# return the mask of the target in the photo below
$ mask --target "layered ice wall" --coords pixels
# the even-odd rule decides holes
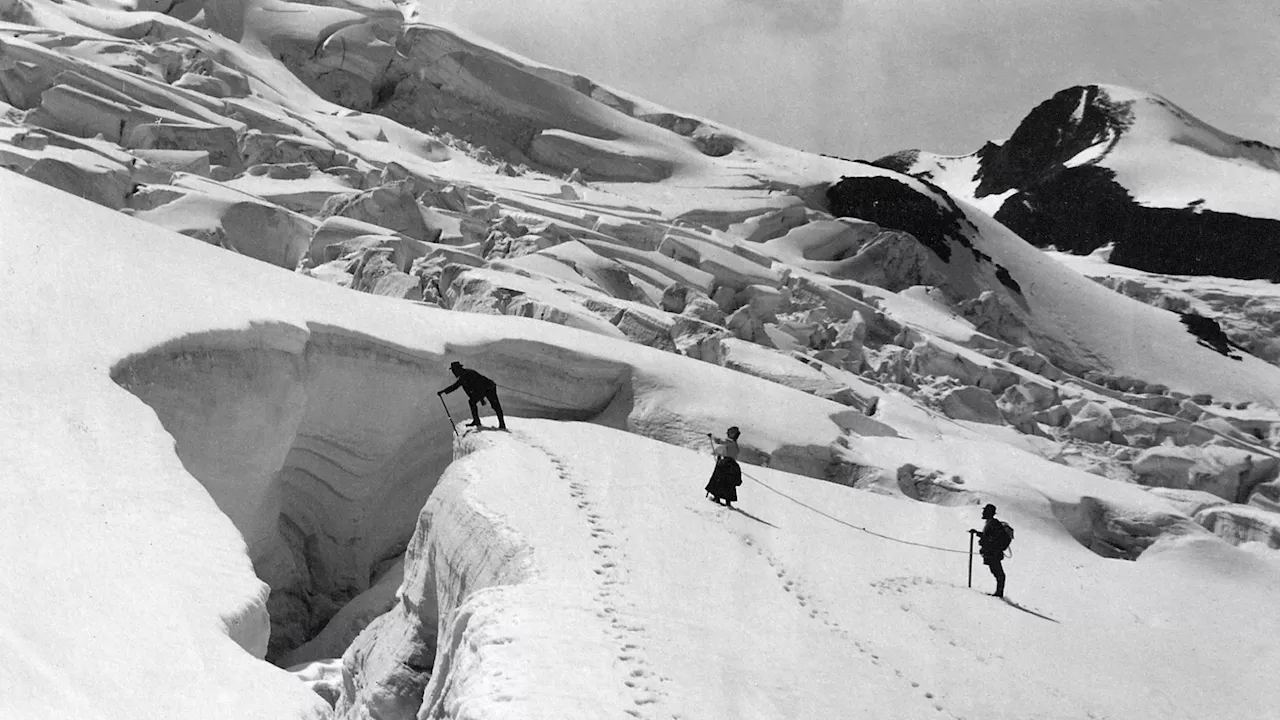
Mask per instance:
[[[153,408],[167,431],[174,437],[178,456],[245,536],[257,575],[271,585],[272,640],[268,658],[276,658],[313,636],[344,602],[368,589],[379,571],[401,554],[413,521],[450,457],[448,426],[423,410],[445,380],[437,371],[427,372],[422,358],[410,358],[384,344],[314,334],[301,353],[262,349],[195,349],[144,356],[117,370],[116,380]]]
[[[343,604],[366,590],[403,552],[419,512],[451,458],[453,433],[434,393],[454,381],[444,370],[449,361],[336,329],[311,332],[294,350],[275,348],[263,336],[284,331],[269,325],[244,333],[233,347],[190,340],[180,349],[146,353],[115,369],[115,380],[150,406],[175,440],[177,454],[245,537],[257,574],[271,586],[272,639],[268,659],[278,659],[315,635]],[[481,362],[485,371],[503,379],[520,374],[535,383],[538,393],[504,391],[507,411],[514,414],[577,418],[597,417],[616,398],[626,377],[617,364],[592,360],[517,341],[507,348],[491,348]],[[465,405],[454,395],[452,400],[457,420],[466,416]]]
[[[430,698],[440,699],[467,682],[466,665],[475,664],[461,641],[474,611],[460,612],[462,605],[479,606],[488,589],[520,583],[533,575],[533,548],[498,516],[488,510],[466,491],[485,470],[484,460],[468,457],[491,446],[478,434],[469,434],[455,445],[458,459],[440,480],[439,489],[421,512],[413,539],[405,556],[406,574],[393,608],[372,622],[344,655],[344,689],[337,710],[340,716],[360,716],[364,712],[388,719],[416,717],[430,681]],[[535,465],[512,468],[511,477],[527,474],[536,476],[543,469]],[[450,633],[442,648],[437,639],[441,629]]]

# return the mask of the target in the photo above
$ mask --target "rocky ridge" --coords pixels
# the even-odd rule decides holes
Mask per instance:
[[[1163,97],[1111,86],[1087,85],[1064,89],[1032,110],[1006,142],[988,143],[969,156],[945,157],[915,150],[899,152],[875,161],[877,165],[935,181],[949,190],[979,203],[999,221],[1033,244],[1083,255],[1108,245],[1113,263],[1153,273],[1214,276],[1280,281],[1280,221],[1270,200],[1280,188],[1280,149],[1218,131]]]

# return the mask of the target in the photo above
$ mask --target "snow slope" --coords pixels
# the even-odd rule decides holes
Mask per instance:
[[[879,167],[799,152],[628,96],[376,1],[191,0],[165,9],[26,0],[6,6],[0,32],[0,319],[4,392],[4,598],[1,717],[220,717],[862,716],[1057,717],[1264,715],[1277,699],[1259,672],[1275,659],[1263,606],[1275,593],[1275,551],[1280,545],[1280,371],[1171,313],[1134,302],[1072,272],[942,188]],[[989,500],[1019,529],[1008,607],[960,586],[966,532]],[[467,411],[459,395],[433,399],[455,358],[495,379],[513,432],[454,434]],[[748,482],[736,512],[705,501],[707,434],[738,424]]]
[[[1009,593],[1034,616],[960,588],[964,557],[870,537],[749,482],[736,513],[701,498],[707,458],[607,427],[515,420],[512,439],[468,434],[460,448],[476,455],[447,471],[408,556],[401,598],[439,593],[444,642],[425,699],[428,716],[560,716],[599,709],[793,717],[795,710],[871,716],[916,714],[938,706],[958,717],[1058,716],[1083,708],[1097,716],[1141,714],[1150,707],[1169,717],[1260,713],[1276,696],[1258,671],[1275,650],[1256,641],[1267,628],[1234,620],[1275,592],[1275,561],[1230,548],[1181,516],[1183,540],[1166,539],[1135,564],[1103,560],[1073,540],[1073,511],[1092,497],[1132,518],[1178,516],[1158,498],[967,434],[956,440],[934,439],[939,426],[884,410],[901,431],[860,420],[850,448],[863,463],[890,468],[909,462],[959,476],[973,501],[995,500],[1020,530]],[[111,381],[111,371],[158,353],[184,363],[192,350],[266,348],[295,352],[318,327],[397,352],[428,369],[415,400],[425,414],[447,350],[519,348],[532,334],[594,357],[584,367],[630,362],[636,374],[632,429],[669,438],[738,421],[747,444],[775,451],[794,435],[821,437],[820,400],[782,388],[736,398],[717,382],[727,371],[655,351],[602,356],[628,345],[526,320],[462,316],[351,294],[145,226],[5,173],[6,223],[25,239],[6,252],[5,328],[24,341],[6,346],[4,376],[14,412],[6,413],[8,485],[5,593],[15,608],[4,634],[26,652],[6,653],[7,713],[64,716],[89,710],[115,716],[297,717],[322,713],[301,682],[257,659],[265,650],[264,585],[253,576],[247,549],[209,494],[179,463],[185,436],[170,438],[147,408]],[[917,542],[960,550],[977,509],[926,505],[748,466],[747,474],[838,520]],[[210,270],[205,283],[171,273],[176,259]],[[435,444],[453,441],[438,418],[420,417]],[[350,398],[337,408],[355,431],[362,411]],[[395,616],[385,616],[356,643],[377,642]],[[1234,689],[1229,699],[1202,693],[1215,676]],[[553,392],[527,368],[520,386]],[[517,414],[537,413],[536,399],[512,403]],[[365,672],[355,650],[347,655],[353,677]],[[491,565],[512,552],[523,560],[511,567]],[[455,557],[446,583],[438,554]],[[1188,637],[1214,638],[1187,654]],[[187,664],[174,662],[173,647],[186,647]],[[83,351],[60,352],[70,336]],[[490,553],[497,532],[508,550]],[[758,404],[795,408],[773,415]],[[376,684],[382,702],[397,690]]]
[[[1108,251],[1104,250],[1084,256],[1062,253],[1047,253],[1052,257],[1076,271],[1116,291],[1151,305],[1177,311],[1194,311],[1203,316],[1217,318],[1230,338],[1253,355],[1273,363],[1280,359],[1280,301],[1271,282],[1256,280],[1239,280],[1206,276],[1174,276],[1148,273],[1107,262]]]
[[[84,203],[4,171],[0,208],[5,230],[4,295],[0,316],[7,337],[0,376],[5,391],[2,510],[5,579],[0,588],[6,610],[0,629],[6,650],[0,663],[0,677],[10,689],[0,701],[0,714],[9,717],[324,717],[328,708],[287,673],[257,659],[266,652],[269,628],[266,606],[268,587],[254,575],[242,535],[173,453],[173,440],[148,408],[111,380],[111,368],[129,354],[169,340],[191,328],[244,327],[245,311],[216,301],[218,292],[194,275],[178,285],[156,281],[171,272],[161,250],[172,237],[89,204],[78,214],[56,211]],[[128,237],[131,227],[142,230],[133,241],[147,264],[110,249],[112,235]],[[127,302],[120,288],[136,288],[138,304]]]
[[[1199,342],[1177,315],[1116,294],[1050,258],[984,213],[919,180],[882,170],[879,176],[869,173],[846,177],[830,191],[833,211],[904,229],[929,241],[924,268],[904,282],[939,286],[953,304],[987,298],[989,335],[1037,348],[1066,369],[1093,368],[1105,373],[1142,378],[1182,392],[1204,391],[1219,396],[1271,403],[1280,395],[1280,374],[1274,366],[1248,354],[1235,360]]]
[[[506,383],[537,390],[509,402],[511,413],[581,414],[664,439],[694,443],[724,412],[743,418],[748,447],[798,469],[822,473],[847,433],[894,435],[892,429],[839,405],[704,364],[691,374],[680,357],[524,319],[480,318],[353,294],[148,226],[6,172],[0,173],[7,244],[4,327],[18,342],[6,344],[4,375],[13,408],[4,415],[13,481],[7,485],[7,597],[50,621],[32,625],[18,612],[5,632],[22,647],[49,648],[50,655],[9,654],[4,673],[25,690],[5,697],[16,715],[63,696],[58,713],[69,712],[92,696],[123,716],[189,715],[295,716],[314,704],[286,675],[255,659],[267,652],[266,588],[252,573],[284,585],[297,581],[288,538],[277,535],[276,514],[297,506],[296,522],[317,521],[336,545],[356,547],[330,556],[327,564],[367,576],[374,564],[407,540],[416,509],[405,493],[425,499],[432,486],[431,447],[449,448],[447,421],[428,398],[432,389],[446,386],[445,357],[463,357]],[[173,680],[172,646],[179,645],[222,686],[241,688],[217,701]],[[387,355],[399,401],[350,375],[361,367],[325,359],[326,346],[346,357]],[[106,634],[89,654],[81,642],[89,606]],[[102,653],[125,657],[117,666],[131,682],[94,670]],[[280,363],[304,370],[299,387],[278,389]],[[312,476],[302,489],[290,488],[290,467]],[[112,378],[155,405],[160,421]],[[172,698],[152,689],[136,695],[134,688],[173,688]],[[191,266],[204,270],[190,277],[173,269]],[[789,407],[787,416],[765,412],[764,407]],[[327,424],[308,419],[333,412]],[[731,401],[711,409],[712,396]],[[398,532],[392,517],[407,513]],[[62,351],[73,337],[77,352]],[[290,422],[302,433],[291,441]]]
[[[1099,165],[1113,169],[1118,182],[1132,193],[1139,203],[1155,207],[1180,208],[1195,204],[1205,209],[1254,217],[1280,219],[1280,209],[1269,199],[1280,195],[1280,150],[1228,134],[1210,126],[1164,98],[1115,86],[1104,86],[1112,102],[1127,104],[1132,115],[1130,126],[1115,145],[1097,159]],[[1177,174],[1168,171],[1172,166],[1177,168]]]
[[[395,643],[419,600],[440,587],[440,647],[436,661],[456,670],[426,687],[423,717],[560,717],[630,715],[636,717],[1227,717],[1267,712],[1277,698],[1263,668],[1276,654],[1256,628],[1223,623],[1276,592],[1280,566],[1198,535],[1164,542],[1135,564],[1102,560],[1081,547],[1052,523],[1054,508],[1103,489],[1104,481],[989,444],[911,444],[909,452],[949,458],[971,491],[998,502],[1019,533],[1006,604],[966,588],[965,532],[977,520],[977,506],[931,506],[752,467],[737,510],[718,507],[700,496],[711,458],[587,424],[524,422],[512,436],[470,433],[458,443],[459,458],[424,511],[409,562],[429,569],[407,579],[392,619],[363,635],[345,661],[357,686],[380,642]],[[885,540],[857,527],[960,552],[952,553]],[[977,589],[992,582],[980,565],[974,575]],[[1204,692],[1222,682],[1231,692]]]

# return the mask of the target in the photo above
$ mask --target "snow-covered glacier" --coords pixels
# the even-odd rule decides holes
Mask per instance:
[[[1275,293],[1266,284],[1154,276],[1040,252],[966,198],[964,158],[927,177],[789,149],[520,57],[460,30],[428,24],[430,11],[385,3],[196,0],[165,7],[17,0],[0,9],[0,355],[2,489],[0,717],[498,718],[503,717],[1264,717],[1278,700],[1265,670],[1276,658],[1265,608],[1280,588],[1280,371],[1263,348]],[[990,576],[968,557],[968,533],[988,501],[1017,529],[1006,604],[985,596]],[[467,430],[460,394],[437,398],[456,359],[496,380],[511,432]],[[745,481],[734,509],[708,502],[709,438],[739,425]]]

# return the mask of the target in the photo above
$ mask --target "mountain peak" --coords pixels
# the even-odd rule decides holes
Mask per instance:
[[[983,163],[976,197],[1000,193],[1027,183],[1047,168],[1063,165],[1087,149],[1103,146],[1102,154],[1133,124],[1132,99],[1115,100],[1110,86],[1084,85],[1063,89],[1033,109],[1023,120],[1010,138],[1003,145],[987,144],[979,153]],[[1128,94],[1133,92],[1122,88],[1114,88]]]
[[[930,180],[960,197],[969,199],[1033,244],[1083,253],[1114,243],[1113,263],[1159,273],[1277,279],[1271,242],[1280,236],[1280,216],[1273,199],[1280,195],[1280,150],[1264,143],[1246,140],[1213,127],[1162,96],[1115,85],[1090,84],[1065,88],[1032,109],[1004,143],[989,142],[969,156],[945,157],[914,151],[895,153],[873,164]]]

